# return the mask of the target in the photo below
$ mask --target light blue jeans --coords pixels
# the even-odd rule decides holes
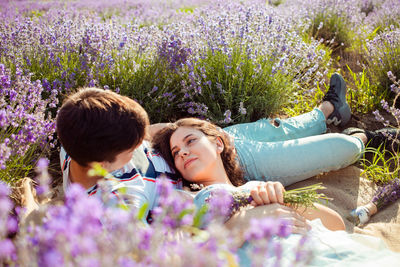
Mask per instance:
[[[351,165],[359,159],[365,148],[363,142],[357,137],[336,133],[325,133],[327,129],[324,114],[317,108],[312,111],[298,116],[286,119],[262,119],[255,122],[233,125],[223,129],[233,137],[240,163],[244,170],[246,180],[280,181],[285,186],[311,177],[321,173],[339,169]]]

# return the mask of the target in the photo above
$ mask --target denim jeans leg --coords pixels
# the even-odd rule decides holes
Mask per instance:
[[[300,138],[314,135],[318,135],[326,132],[326,126],[325,117],[320,109],[316,108],[310,112],[295,117],[284,119],[261,119],[255,122],[239,124],[224,128],[224,130],[230,134],[235,139],[237,138],[263,142],[282,141]]]
[[[239,156],[239,160],[245,171],[245,179],[250,180],[279,181],[286,186],[311,177],[321,173],[339,169],[350,165],[358,160],[364,151],[364,144],[359,138],[342,134],[334,133],[314,136],[284,141],[270,142],[260,142],[244,139],[235,139],[235,146]]]

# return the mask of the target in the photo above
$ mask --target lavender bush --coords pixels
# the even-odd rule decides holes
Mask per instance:
[[[135,15],[147,6],[155,9],[155,2],[142,3],[137,1],[122,6],[121,1],[80,4],[74,1],[68,2],[62,12],[55,2],[21,7],[21,13],[10,12],[0,25],[0,56],[11,69],[18,65],[32,73],[34,79],[40,79],[45,88],[56,89],[66,92],[73,88],[84,86],[97,86],[113,89],[130,96],[142,103],[154,121],[168,120],[174,117],[193,115],[209,118],[222,123],[253,120],[277,111],[292,94],[293,88],[301,91],[314,90],[321,84],[329,66],[329,58],[316,41],[305,43],[291,20],[276,13],[273,7],[266,5],[264,1],[229,2],[219,1],[210,8],[209,1],[199,1],[190,5],[185,1],[172,1],[168,6],[175,19],[162,20],[150,24]],[[103,4],[115,12],[106,18],[100,11]],[[13,8],[11,3],[2,7],[7,11]]]
[[[358,34],[359,36],[365,30],[365,25],[362,23],[365,17],[365,13],[362,12],[364,1],[360,0],[347,1],[343,0],[328,0],[306,1],[290,0],[285,2],[281,8],[291,10],[287,13],[301,20],[308,21],[305,24],[305,30],[308,35],[322,41],[327,46],[331,48],[336,52],[343,51],[347,48],[352,47]]]
[[[189,108],[189,113],[202,115],[217,121],[223,119],[222,123],[235,123],[258,119],[278,110],[283,104],[283,97],[293,98],[294,89],[301,91],[315,90],[326,73],[326,67],[329,63],[325,55],[325,51],[320,49],[319,42],[305,43],[296,31],[292,21],[281,17],[270,7],[260,8],[259,1],[249,1],[245,5],[220,3],[217,10],[198,9],[194,12],[195,22],[193,29],[198,29],[196,34],[189,36],[191,44],[198,44],[192,48],[194,52],[194,60],[187,65],[189,69],[188,81],[184,85],[186,103],[182,105]]]
[[[314,8],[307,8],[312,20],[310,31],[311,35],[317,38],[322,38],[326,44],[334,50],[338,49],[343,50],[352,46],[355,31],[357,30],[356,25],[360,23],[363,18],[362,14],[359,10],[359,7],[357,1],[331,0],[323,0],[325,1],[320,1],[316,4],[309,1],[309,5],[311,4]]]
[[[366,46],[368,50],[367,60],[369,73],[371,79],[376,85],[376,89],[380,94],[382,98],[389,98],[393,99],[394,94],[389,95],[392,82],[386,74],[390,71],[395,76],[400,77],[400,65],[397,59],[400,55],[400,28],[391,27],[391,28],[379,34],[372,40],[367,42]]]
[[[52,143],[53,134],[55,129],[54,121],[51,118],[48,109],[56,106],[57,102],[56,98],[58,91],[54,90],[46,92],[39,81],[31,81],[30,75],[23,75],[20,69],[16,69],[15,77],[12,77],[10,71],[2,64],[0,64],[0,160],[0,179],[4,181],[11,182],[15,181],[22,177],[26,176],[35,164],[40,154],[45,152]],[[43,100],[41,94],[48,94],[47,100]]]
[[[371,25],[374,29],[378,29],[378,31],[384,31],[393,26],[398,28],[400,25],[400,2],[397,0],[386,0],[382,1],[374,0],[364,0],[364,9],[366,12],[367,16],[365,20],[366,24]]]
[[[359,84],[355,81],[356,88],[349,88],[356,91],[355,96],[360,91],[367,91],[374,99],[367,100],[369,105],[362,110],[368,112],[376,108],[381,98],[385,98],[389,88],[390,82],[386,75],[387,71],[391,70],[394,74],[398,76],[398,67],[395,59],[398,57],[398,23],[400,2],[396,0],[377,1],[373,0],[355,0],[351,1],[333,0],[301,1],[291,0],[280,6],[289,15],[308,22],[304,23],[306,31],[315,38],[323,40],[326,45],[337,52],[346,64],[350,57],[351,68],[363,71],[355,74],[350,69],[350,75],[354,79],[356,75],[364,76],[363,81],[368,80],[370,84]],[[366,98],[357,96],[357,103],[365,102]],[[358,109],[356,102],[353,106]]]
[[[400,111],[397,107],[396,105],[398,98],[400,95],[400,80],[397,80],[396,76],[390,71],[389,72],[388,70],[387,75],[389,79],[392,83],[390,87],[392,93],[395,94],[394,100],[392,105],[388,105],[390,104],[385,100],[381,100],[381,106],[383,110],[392,115],[396,122],[396,125],[391,125],[390,121],[386,119],[380,114],[379,110],[376,110],[372,113],[375,115],[375,119],[380,122],[386,127],[396,127],[400,125]]]
[[[101,20],[117,19],[124,22],[135,20],[144,25],[155,24],[164,24],[176,20],[177,13],[181,15],[181,12],[190,12],[196,7],[210,3],[210,0],[174,0],[166,1],[150,0],[146,1],[140,0],[132,0],[128,1],[124,0],[100,1],[92,0],[84,1],[72,0],[67,2],[62,0],[40,1],[23,0],[19,1],[15,1],[5,0],[0,3],[0,10],[2,10],[6,18],[14,18],[22,15],[30,17],[40,17],[57,10],[61,7],[65,10],[70,10],[74,12],[80,11],[88,15],[94,11],[99,14]]]

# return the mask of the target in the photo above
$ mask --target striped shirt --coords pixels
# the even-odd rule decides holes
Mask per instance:
[[[182,180],[177,178],[174,172],[168,165],[162,157],[152,149],[147,141],[144,141],[134,152],[131,160],[122,168],[111,173],[111,176],[101,180],[98,183],[87,190],[88,196],[96,196],[103,200],[105,206],[114,206],[122,204],[139,208],[144,204],[148,202],[148,208],[147,212],[155,207],[157,204],[156,179],[162,176],[169,178],[174,185],[178,189],[182,187]],[[63,176],[63,187],[65,193],[71,183],[69,176],[69,170],[71,158],[62,147],[60,153],[60,160]],[[106,192],[106,200],[103,192]]]

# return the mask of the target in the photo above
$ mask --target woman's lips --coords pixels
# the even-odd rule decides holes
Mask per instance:
[[[190,165],[194,160],[195,162],[196,158],[192,158],[188,160],[184,163],[184,168],[187,168],[189,164]]]

